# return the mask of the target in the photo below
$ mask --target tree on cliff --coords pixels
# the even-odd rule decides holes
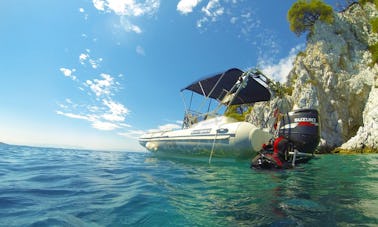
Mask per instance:
[[[314,24],[318,20],[328,23],[332,23],[334,18],[333,17],[333,11],[332,7],[326,4],[321,0],[299,0],[294,3],[288,12],[288,20],[290,24],[290,28],[295,34],[299,36],[303,33],[307,31],[311,32]]]

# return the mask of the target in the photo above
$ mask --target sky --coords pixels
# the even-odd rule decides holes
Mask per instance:
[[[275,80],[284,82],[297,52],[305,48],[305,37],[298,37],[290,31],[286,16],[294,0],[141,0],[1,0],[0,8],[0,142],[23,145],[122,151],[144,151],[136,139],[142,134],[152,129],[179,128],[183,118],[184,106],[179,90],[202,77],[214,74],[235,67],[244,70],[256,67]],[[326,1],[333,7],[333,2]]]

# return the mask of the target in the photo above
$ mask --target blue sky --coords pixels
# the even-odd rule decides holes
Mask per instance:
[[[305,37],[297,37],[290,31],[286,16],[288,10],[295,1],[269,0],[142,0],[33,0],[0,1],[0,71],[1,75],[0,96],[0,141],[15,144],[77,148],[135,151],[143,150],[136,140],[140,134],[154,128],[174,127],[182,120],[184,108],[179,90],[201,77],[234,67],[245,70],[256,66],[277,80],[284,81],[297,51],[304,48]]]

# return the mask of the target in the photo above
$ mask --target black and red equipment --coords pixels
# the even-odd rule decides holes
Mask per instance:
[[[252,161],[251,166],[257,168],[290,168],[301,162],[306,162],[312,158],[320,140],[319,115],[317,109],[299,109],[285,114],[281,114],[279,121],[277,135],[271,143],[267,145],[264,144],[262,149],[256,157]]]

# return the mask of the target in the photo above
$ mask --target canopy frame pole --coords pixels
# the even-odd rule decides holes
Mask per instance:
[[[227,71],[225,73],[224,71],[216,83],[213,87],[211,91],[206,95],[202,86],[201,82],[198,82],[199,85],[203,94],[203,95],[205,98],[198,109],[198,112],[201,112],[202,107],[204,106],[206,102],[214,91],[215,89],[223,78]],[[206,114],[210,113],[208,109],[207,111],[205,114]],[[218,111],[212,111],[212,113],[216,112]]]
[[[223,78],[226,72],[223,72],[222,74],[215,85],[213,87],[211,91],[210,91],[208,96],[207,97],[207,98],[210,97],[210,96],[214,91],[216,87],[217,87],[219,83]]]
[[[190,85],[192,86],[196,85],[201,89],[199,91],[195,89],[197,94],[203,95],[205,99],[201,102],[198,108],[196,108],[200,116],[204,116],[210,114],[217,115],[223,106],[227,108],[232,105],[235,101],[241,90],[246,87],[249,80],[252,79],[254,80],[262,86],[269,90],[271,96],[272,95],[269,89],[269,84],[276,84],[272,80],[257,69],[250,69],[249,71],[243,72],[235,83],[231,88],[232,89],[227,90],[223,88],[223,90],[218,97],[212,97],[215,90],[222,90],[222,87],[218,88],[219,84],[223,84],[221,82],[225,75],[228,71],[223,72],[218,79],[215,84],[207,95],[204,85],[206,85],[205,80],[199,81],[197,83]],[[203,113],[205,104],[211,96],[211,100],[212,99],[216,99],[219,103],[217,107],[213,110],[209,112],[210,109],[208,107],[207,112]],[[243,101],[242,99],[238,101]],[[219,99],[222,98],[222,100]]]
[[[221,102],[220,103],[216,109],[215,108],[214,112],[220,111],[219,110],[224,104],[226,107],[226,109],[232,104],[235,98],[239,93],[244,86],[245,83],[248,83],[248,81],[250,77],[251,71],[247,71],[240,76],[239,79],[227,93],[224,97],[228,97],[227,96],[232,94],[232,97],[230,101],[226,105]],[[236,89],[236,90],[233,94],[232,92]]]
[[[199,84],[199,85],[201,89],[203,96],[207,98],[206,94],[200,81]]]
[[[185,98],[183,94],[183,92],[180,93],[182,94],[180,94],[184,105],[185,113],[186,114],[187,113],[189,109],[188,110],[187,104]]]
[[[199,85],[201,89],[202,93],[205,98],[201,103],[197,111],[197,112],[201,113],[201,110],[207,100],[209,96],[207,96],[205,92],[201,83],[202,82],[198,82]]]
[[[192,90],[191,95],[189,106],[189,109],[188,109],[190,112],[191,108],[193,96],[193,92],[194,93]]]
[[[207,110],[206,112],[209,113],[212,102],[212,99],[210,99]]]

